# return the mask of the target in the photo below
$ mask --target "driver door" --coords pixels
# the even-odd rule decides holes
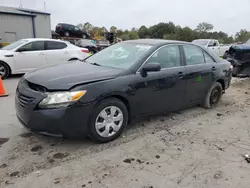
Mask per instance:
[[[35,41],[24,45],[24,46],[21,47],[15,52],[14,57],[15,65],[17,72],[21,73],[25,73],[33,70],[38,68],[46,66],[46,55],[44,47],[45,47],[45,42],[43,41]]]
[[[209,43],[208,47],[210,51],[211,51],[215,54],[219,56],[220,48],[218,41],[213,40],[212,39]]]
[[[156,63],[161,64],[161,70],[157,72],[147,72],[146,76],[144,76],[138,72],[135,76],[135,85],[132,87],[136,90],[133,100],[135,106],[138,114],[143,115],[161,112],[174,110],[178,109],[182,106],[184,98],[186,86],[185,75],[185,69],[183,65],[179,45],[169,45],[161,48],[157,51],[149,58],[145,64]]]

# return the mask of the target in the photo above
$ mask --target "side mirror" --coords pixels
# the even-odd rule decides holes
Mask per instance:
[[[141,75],[144,77],[148,76],[147,75],[147,72],[157,72],[161,70],[161,67],[159,63],[148,63],[142,67],[141,71]]]
[[[156,72],[161,70],[161,67],[159,63],[147,63],[147,64],[143,66],[142,70],[145,72]]]

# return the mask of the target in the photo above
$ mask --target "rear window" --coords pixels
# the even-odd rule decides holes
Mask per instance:
[[[48,41],[46,42],[47,46],[46,44],[47,48],[45,49],[50,50],[54,50],[63,49],[67,47],[67,45],[65,43],[61,42],[52,41]]]

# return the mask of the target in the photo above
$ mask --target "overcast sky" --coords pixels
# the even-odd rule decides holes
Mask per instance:
[[[139,28],[142,25],[150,26],[160,22],[167,22],[171,21],[180,26],[188,26],[194,29],[201,22],[208,22],[214,25],[214,30],[221,30],[230,34],[234,34],[241,29],[246,29],[250,30],[250,0],[170,0],[0,0],[0,5],[19,7],[21,1],[23,8],[30,8],[44,11],[44,1],[46,2],[46,11],[52,14],[51,15],[52,29],[54,29],[56,24],[60,22],[75,24],[89,22],[94,25],[99,26],[104,26],[108,28],[113,25],[123,29],[129,29],[133,27]]]

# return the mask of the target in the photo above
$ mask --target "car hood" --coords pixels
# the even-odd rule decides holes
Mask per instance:
[[[114,78],[120,74],[122,70],[93,65],[88,63],[82,62],[78,62],[70,63],[54,66],[44,68],[36,70],[32,72],[26,74],[24,77],[28,82],[42,86],[52,91],[59,90],[68,90],[75,86],[75,85],[86,84],[90,83]]]
[[[0,55],[3,55],[8,54],[13,52],[6,50],[5,50],[0,50]]]

